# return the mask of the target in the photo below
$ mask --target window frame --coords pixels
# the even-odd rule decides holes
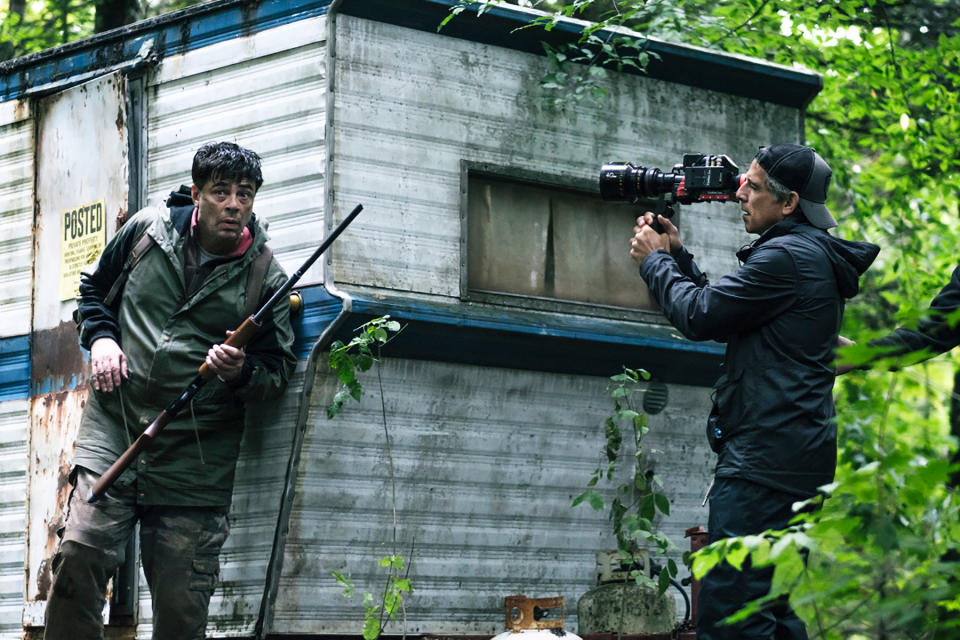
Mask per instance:
[[[569,193],[581,197],[591,197],[600,198],[597,181],[586,178],[567,176],[524,168],[465,160],[460,161],[460,300],[469,303],[481,303],[540,311],[658,324],[669,324],[659,309],[641,309],[614,305],[476,289],[471,289],[469,285],[469,222],[468,218],[470,193],[469,184],[471,178],[483,178],[544,189]],[[644,202],[634,206],[638,215],[643,211],[656,207],[657,201]],[[625,212],[629,205],[624,205]],[[642,282],[638,273],[637,278]]]

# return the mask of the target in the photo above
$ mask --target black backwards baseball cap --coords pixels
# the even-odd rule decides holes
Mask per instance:
[[[764,170],[789,189],[798,193],[800,207],[804,215],[813,226],[823,229],[834,227],[838,224],[825,205],[826,198],[832,171],[828,164],[811,148],[800,145],[785,143],[760,148],[754,159]]]

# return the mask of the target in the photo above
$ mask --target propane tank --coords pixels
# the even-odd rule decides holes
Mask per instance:
[[[565,640],[582,640],[578,635],[564,631],[564,597],[542,598],[528,598],[522,595],[505,597],[505,616],[507,630],[496,636],[491,640],[555,640],[559,638]],[[559,619],[547,619],[550,610],[559,608]]]

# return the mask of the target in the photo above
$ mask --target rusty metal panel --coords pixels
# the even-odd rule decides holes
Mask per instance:
[[[82,389],[45,394],[34,399],[31,408],[30,422],[33,427],[31,437],[29,518],[31,525],[28,567],[27,599],[32,602],[45,601],[49,593],[52,578],[50,560],[57,550],[57,529],[63,525],[63,508],[66,504],[70,489],[68,478],[72,463],[77,429],[87,395],[87,387]]]
[[[264,184],[256,198],[255,212],[269,223],[270,245],[288,273],[292,273],[315,249],[323,235],[325,144],[325,17],[300,21],[164,59],[147,84],[148,132],[148,201],[157,203],[180,184],[190,184],[191,159],[197,148],[206,141],[229,140],[255,150],[263,159]],[[231,517],[231,533],[221,555],[221,583],[210,604],[209,634],[220,637],[251,636],[260,611],[267,567],[274,538],[303,372],[296,374],[279,405],[250,408],[236,476]],[[148,592],[141,576],[139,637],[149,637],[151,605]],[[314,270],[301,279],[301,284],[319,281],[319,271]]]
[[[111,74],[51,96],[37,103],[37,156],[35,250],[33,297],[29,458],[27,496],[28,537],[25,562],[26,582],[25,626],[42,625],[44,605],[50,585],[49,564],[57,544],[56,530],[61,524],[69,488],[67,482],[79,420],[87,394],[87,367],[72,317],[76,301],[61,291],[61,255],[64,251],[62,215],[90,202],[102,202],[101,232],[107,240],[114,233],[117,219],[127,215],[127,136],[125,110],[125,79],[119,74]]]
[[[325,136],[326,103],[325,52],[326,16],[321,16],[285,25],[243,38],[239,38],[164,59],[148,86],[148,202],[159,202],[180,184],[190,184],[190,164],[196,149],[207,141],[230,140],[256,151],[263,159],[264,184],[256,198],[255,213],[269,223],[270,244],[284,268],[291,274],[312,252],[323,235],[323,213],[326,153]],[[315,266],[301,281],[302,285],[320,282],[319,268]]]
[[[337,379],[322,366],[316,375],[298,478],[272,632],[280,634],[359,634],[364,611],[358,597],[346,600],[329,572],[336,570],[351,574],[359,592],[382,592],[383,573],[376,560],[397,550],[407,559],[415,592],[406,601],[406,633],[493,635],[503,629],[503,596],[516,593],[565,596],[568,608],[568,628],[576,628],[576,600],[595,583],[595,551],[616,548],[606,514],[582,505],[573,510],[571,500],[585,489],[593,468],[603,463],[603,420],[611,411],[606,378],[557,374],[388,358],[363,377],[363,402],[349,404],[341,415],[328,422],[324,409],[333,394]],[[671,385],[666,410],[650,418],[649,459],[674,505],[660,527],[676,543],[675,561],[689,544],[684,538],[685,528],[707,521],[701,501],[712,471],[712,456],[702,436],[702,418],[709,410],[709,389]],[[396,504],[392,497],[391,474],[397,479]],[[387,632],[400,634],[397,622]],[[394,545],[394,506],[397,526]]]
[[[30,285],[32,254],[33,211],[34,123],[28,100],[0,103],[0,337],[29,334],[30,320]]]

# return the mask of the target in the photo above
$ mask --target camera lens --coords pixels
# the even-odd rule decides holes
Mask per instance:
[[[671,192],[675,181],[679,181],[679,176],[672,174],[665,174],[660,170],[656,168],[635,167],[629,163],[602,165],[599,180],[600,193],[603,200],[628,202],[633,203],[641,199],[658,197],[662,194]]]
[[[638,170],[629,163],[622,164],[611,164],[603,165],[600,173],[599,182],[600,193],[603,200],[608,201],[621,201],[634,202],[637,197],[636,181],[638,176]]]

